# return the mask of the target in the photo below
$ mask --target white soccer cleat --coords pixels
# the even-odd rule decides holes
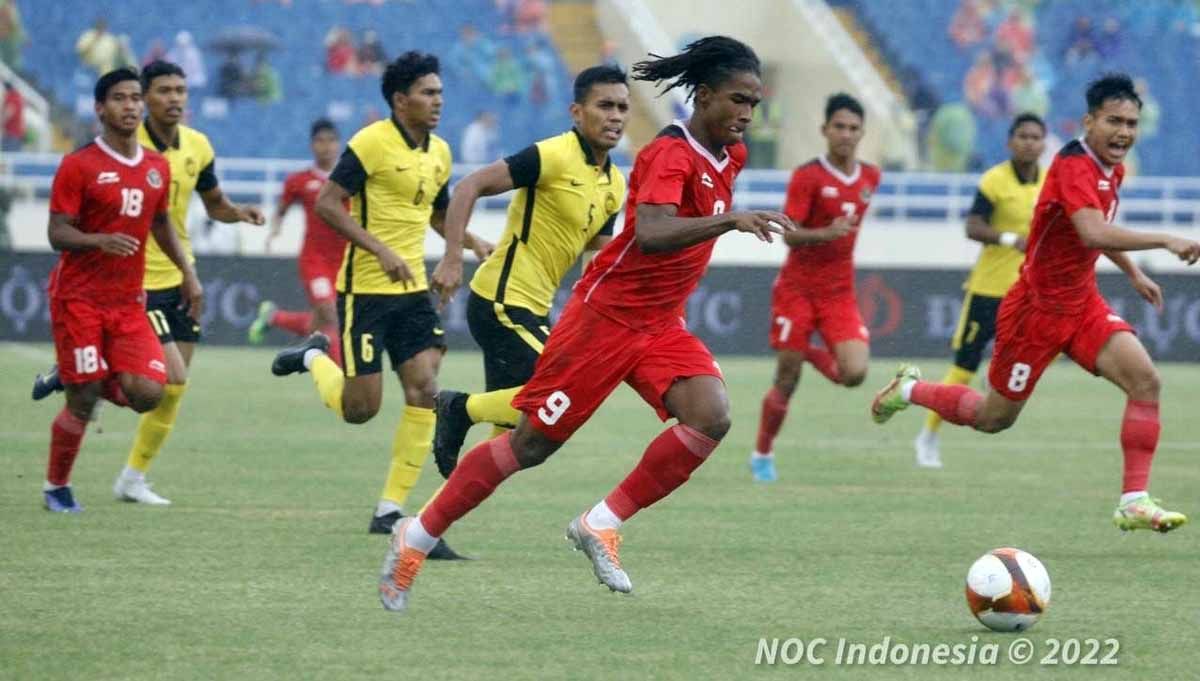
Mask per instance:
[[[115,496],[118,500],[155,506],[170,506],[171,501],[157,494],[150,489],[150,484],[143,478],[133,479],[120,474],[114,484],[113,491]]]
[[[925,428],[920,433],[914,442],[916,457],[916,463],[918,467],[934,469],[939,469],[943,467],[940,455],[940,437],[938,433]]]
[[[616,530],[596,530],[587,525],[585,518],[586,513],[573,519],[568,525],[566,538],[573,543],[575,551],[583,551],[593,564],[594,573],[600,583],[615,592],[628,593],[632,591],[632,583],[621,565],[618,552],[621,538]]]

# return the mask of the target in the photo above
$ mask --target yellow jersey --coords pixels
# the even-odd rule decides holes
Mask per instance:
[[[203,133],[183,125],[178,126],[175,138],[169,142],[159,140],[144,121],[137,131],[138,143],[163,155],[169,163],[171,175],[169,203],[169,215],[179,241],[190,262],[194,262],[187,222],[188,209],[194,191],[206,192],[218,186],[215,170],[215,154],[209,140]],[[183,279],[182,273],[160,248],[152,237],[146,245],[145,259],[144,290],[155,291],[181,286]]]
[[[625,201],[627,181],[609,157],[603,167],[597,164],[592,150],[577,130],[573,129],[560,135],[543,140],[506,159],[516,190],[508,209],[506,227],[495,251],[476,271],[470,285],[474,293],[494,302],[527,309],[540,316],[548,315],[556,291],[563,277],[596,234],[611,235],[616,217]]]
[[[449,145],[431,132],[423,145],[416,144],[398,122],[390,118],[367,125],[351,138],[330,178],[351,194],[351,215],[365,229],[405,260],[417,283],[416,287],[393,281],[383,272],[376,257],[351,243],[347,245],[338,277],[337,286],[339,292],[366,294],[402,294],[422,291],[428,289],[424,261],[425,233],[434,210],[444,210],[449,202],[448,186],[451,170],[451,153]]]
[[[968,213],[979,216],[995,230],[1027,237],[1040,191],[1045,179],[1045,173],[1039,166],[1035,182],[1022,182],[1010,160],[990,168],[981,176],[974,203]],[[997,244],[985,244],[975,265],[964,286],[965,290],[976,295],[1001,298],[1017,280],[1025,255],[1017,249]]]

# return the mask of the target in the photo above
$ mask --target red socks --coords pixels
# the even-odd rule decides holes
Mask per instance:
[[[759,429],[756,444],[756,452],[763,454],[772,454],[773,443],[785,419],[788,408],[788,396],[784,394],[773,385],[763,398]]]
[[[318,329],[330,339],[330,346],[328,350],[328,355],[338,366],[342,365],[340,338],[336,324],[330,326]]]
[[[270,325],[290,332],[298,336],[305,336],[310,333],[313,316],[311,312],[297,312],[278,310],[271,316]]]
[[[51,485],[62,486],[68,484],[74,462],[79,452],[86,426],[86,422],[80,419],[64,407],[52,423],[49,459],[46,478]]]
[[[605,498],[605,502],[619,519],[626,521],[638,511],[648,507],[665,497],[688,480],[692,472],[699,467],[717,446],[719,442],[686,425],[676,424],[662,433],[649,445],[642,458],[632,472]]]
[[[965,385],[949,385],[922,381],[918,381],[913,387],[910,399],[911,403],[925,407],[939,414],[944,420],[957,425],[974,426],[983,396]]]
[[[1159,419],[1159,402],[1146,402],[1129,399],[1125,408],[1120,436],[1120,440],[1124,454],[1123,493],[1143,491],[1147,489],[1150,467],[1158,443],[1161,427]]]
[[[816,347],[809,347],[805,352],[805,360],[809,363],[830,381],[836,384],[840,384],[840,371],[835,356],[828,349]]]
[[[441,537],[449,526],[476,507],[495,491],[498,485],[520,468],[511,447],[510,433],[505,433],[497,438],[481,443],[462,458],[441,491],[419,516],[420,522],[430,536]]]

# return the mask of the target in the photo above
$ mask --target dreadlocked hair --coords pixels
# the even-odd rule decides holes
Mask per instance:
[[[761,65],[758,57],[748,45],[727,36],[709,36],[690,43],[678,55],[665,57],[651,53],[649,59],[635,63],[632,70],[634,80],[653,81],[657,87],[669,81],[668,85],[662,88],[660,94],[664,94],[677,87],[686,88],[689,100],[701,84],[714,88],[735,74],[747,71],[761,77]]]

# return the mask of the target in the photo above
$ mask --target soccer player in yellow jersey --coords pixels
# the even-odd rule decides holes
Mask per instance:
[[[614,166],[608,152],[621,140],[629,110],[629,95],[625,73],[615,66],[595,66],[582,71],[574,81],[573,129],[541,141],[464,177],[456,186],[447,211],[446,232],[463,232],[477,199],[517,189],[508,208],[506,227],[495,252],[477,269],[471,281],[467,315],[470,331],[483,352],[486,393],[472,395],[448,390],[438,393],[434,457],[442,474],[447,477],[454,468],[467,431],[473,423],[488,422],[499,428],[513,428],[521,414],[509,403],[530,377],[550,331],[549,311],[561,279],[584,251],[595,251],[611,240],[614,222],[625,201],[626,181],[620,170]]]
[[[432,133],[439,122],[443,99],[438,60],[432,55],[409,51],[390,63],[383,74],[381,90],[392,115],[360,130],[351,139],[317,199],[317,214],[348,241],[337,283],[339,323],[343,356],[341,368],[326,353],[329,339],[318,331],[300,344],[279,352],[271,369],[276,376],[311,371],[322,402],[348,423],[362,424],[379,412],[382,398],[382,359],[386,351],[404,389],[405,407],[395,435],[388,477],[368,531],[386,534],[403,514],[403,507],[429,453],[434,430],[436,378],[445,349],[444,334],[426,280],[424,261],[425,232],[431,226],[440,233],[449,199],[448,184],[451,171],[451,152],[448,143]],[[462,240],[482,258],[487,256],[492,245],[469,234]],[[443,544],[438,557],[458,557]],[[343,203],[349,198],[351,209],[348,214]]]
[[[967,216],[966,233],[969,238],[984,244],[979,258],[963,287],[966,292],[958,325],[952,339],[952,347],[955,351],[954,362],[943,382],[949,384],[968,384],[981,363],[984,350],[995,334],[995,320],[1002,299],[1019,275],[1034,210],[1046,175],[1037,163],[1045,147],[1045,123],[1033,113],[1023,113],[1017,116],[1010,127],[1008,143],[1011,159],[991,168],[982,175],[974,202]],[[937,469],[942,466],[938,433],[942,420],[935,412],[929,411],[925,426],[915,441],[917,465]]]

